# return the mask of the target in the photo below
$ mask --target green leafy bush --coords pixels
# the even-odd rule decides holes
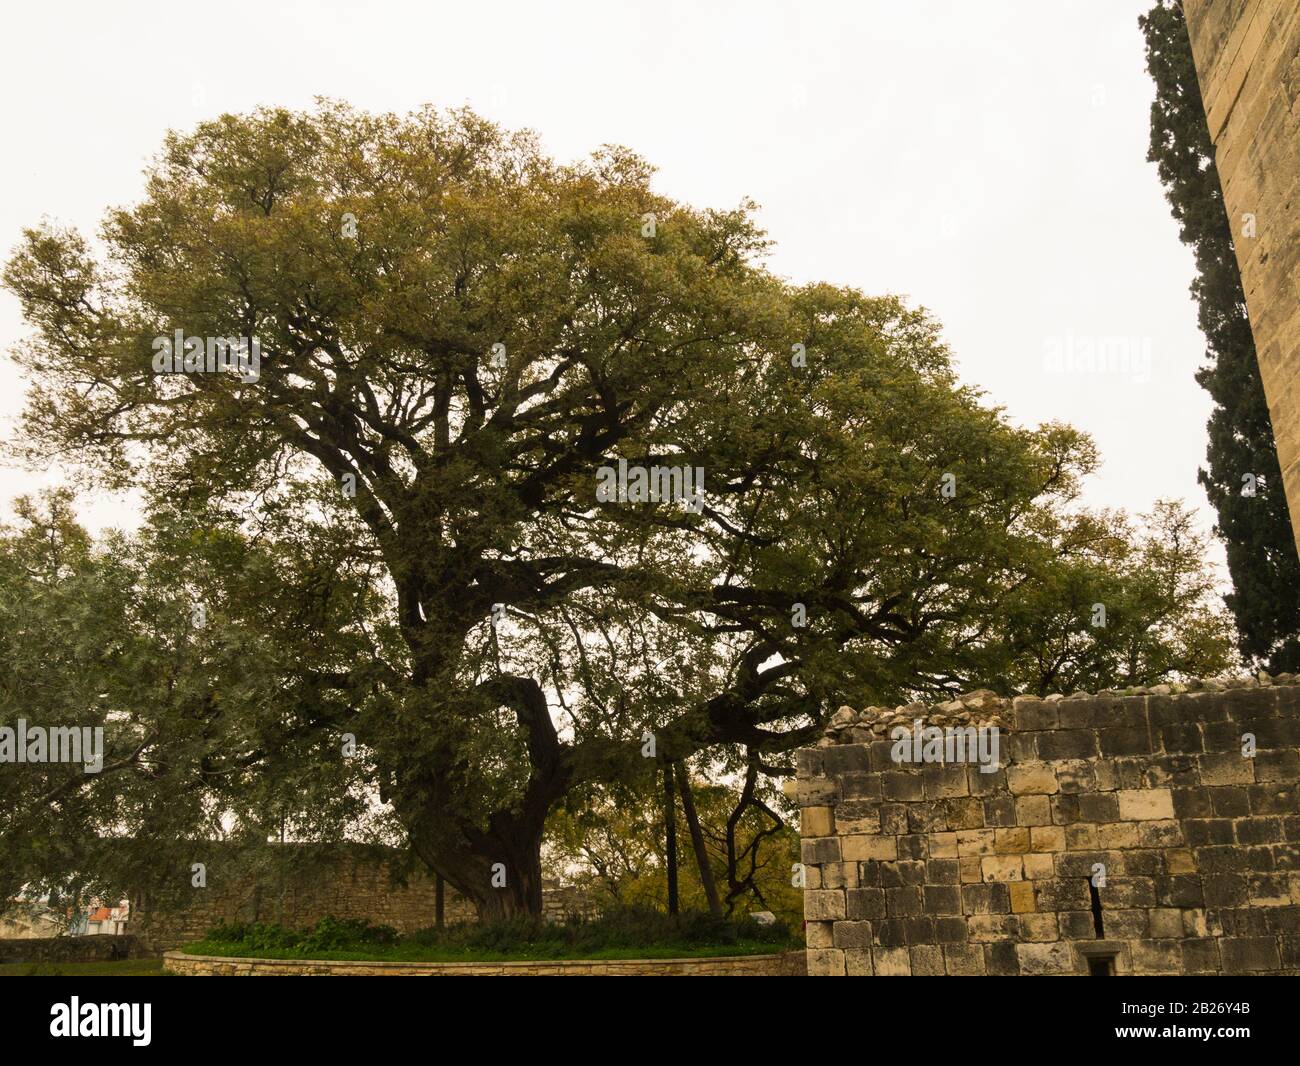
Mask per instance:
[[[311,957],[312,953],[393,944],[398,941],[398,933],[392,927],[372,925],[363,919],[342,919],[326,916],[310,931],[287,929],[276,924],[254,923],[220,923],[212,927],[204,937],[205,942],[240,946],[248,956],[256,956],[259,951],[275,954],[288,952],[298,957]]]
[[[644,906],[613,909],[595,918],[574,917],[557,924],[523,916],[490,923],[454,925],[443,929],[428,928],[404,937],[388,926],[376,926],[359,919],[323,918],[312,931],[294,930],[267,924],[222,923],[211,928],[203,941],[188,947],[197,953],[292,958],[332,957],[417,958],[577,958],[610,955],[629,956],[641,951],[661,957],[674,951],[696,955],[706,948],[728,953],[782,949],[794,944],[789,928],[781,923],[764,926],[747,917],[727,919],[693,911],[671,916]]]
[[[610,910],[594,919],[572,918],[562,923],[550,923],[527,917],[518,917],[493,923],[459,925],[440,930],[434,928],[422,930],[409,938],[412,942],[429,945],[461,946],[471,950],[508,950],[515,945],[552,946],[564,949],[600,949],[671,945],[694,946],[735,944],[740,942],[782,944],[790,942],[790,932],[784,924],[764,926],[748,918],[733,919],[715,918],[707,912],[687,912],[674,916],[646,907],[624,907]]]

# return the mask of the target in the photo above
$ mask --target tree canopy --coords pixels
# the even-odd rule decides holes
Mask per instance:
[[[826,284],[793,285],[768,271],[753,205],[702,211],[654,193],[648,164],[620,147],[565,166],[546,157],[533,136],[503,131],[468,111],[373,115],[325,102],[309,114],[267,109],[168,136],[138,204],[108,214],[99,251],[78,234],[49,225],[30,230],[4,273],[34,331],[16,355],[32,383],[19,446],[32,463],[72,463],[96,484],[141,488],[150,518],[96,630],[136,638],[150,699],[121,702],[136,729],[106,757],[146,795],[178,798],[169,829],[194,834],[233,811],[256,832],[294,811],[304,826],[360,820],[377,804],[419,857],[491,915],[540,907],[542,841],[548,814],[585,789],[644,780],[656,758],[780,775],[782,754],[814,738],[835,708],[987,687],[1005,691],[1217,671],[1227,662],[1222,625],[1205,606],[1206,577],[1175,506],[1158,513],[1147,541],[1121,516],[1089,513],[1076,499],[1097,458],[1090,440],[1066,425],[1018,428],[956,378],[936,321],[899,300]],[[257,340],[258,373],[159,373],[157,345],[180,330],[183,337]],[[618,466],[700,473],[699,499],[610,499],[597,489]],[[107,772],[82,785],[87,797],[106,787]],[[84,692],[63,703],[85,714]]]

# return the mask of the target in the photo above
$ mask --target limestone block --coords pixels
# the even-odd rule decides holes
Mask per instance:
[[[891,836],[856,834],[841,838],[841,848],[844,861],[867,861],[871,860],[888,861],[897,860],[897,840]]]
[[[827,806],[811,806],[802,808],[800,816],[801,820],[801,834],[805,837],[828,837],[834,832],[834,822],[831,808]]]
[[[1013,795],[1048,795],[1058,793],[1059,786],[1055,772],[1049,763],[1031,763],[1013,764],[1007,768],[1008,786]]]
[[[1171,819],[1175,817],[1171,790],[1167,789],[1123,790],[1118,792],[1120,818],[1124,820],[1140,820]]]

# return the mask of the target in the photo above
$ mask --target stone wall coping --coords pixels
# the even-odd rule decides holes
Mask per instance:
[[[1081,700],[1142,698],[1152,696],[1192,696],[1234,690],[1300,686],[1300,677],[1287,673],[1272,675],[1262,672],[1255,676],[1236,678],[1189,679],[1181,682],[1103,690],[1096,693],[1078,691],[1068,694],[1055,693],[1043,696],[1024,694],[1004,697],[988,689],[976,690],[935,705],[919,701],[891,708],[870,706],[860,711],[846,705],[839,708],[831,718],[817,746],[861,742],[849,732],[867,726],[874,734],[882,735],[895,725],[910,724],[919,718],[927,725],[976,726],[996,726],[1005,731],[1009,726],[1009,714],[1014,708],[1028,704]]]
[[[524,971],[541,967],[567,969],[589,968],[593,966],[616,969],[623,968],[666,967],[725,964],[740,961],[778,965],[789,952],[665,958],[490,960],[460,962],[385,960],[349,960],[275,959],[241,956],[196,955],[173,950],[163,953],[164,965],[170,961],[189,964],[231,964],[283,969],[292,971],[307,967],[345,971],[352,970],[426,970],[430,973],[451,973],[481,970],[485,967]]]

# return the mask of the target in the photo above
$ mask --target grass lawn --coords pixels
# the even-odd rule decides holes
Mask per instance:
[[[351,949],[320,949],[307,952],[297,948],[276,948],[268,946],[253,951],[245,944],[202,941],[186,945],[183,950],[190,954],[229,957],[253,957],[277,959],[313,959],[335,961],[465,962],[536,961],[572,959],[593,960],[688,958],[767,954],[774,954],[792,949],[788,945],[743,941],[717,945],[662,945],[627,947],[610,947],[585,951],[554,943],[524,945],[509,951],[409,944],[400,944]]]
[[[116,961],[80,962],[25,962],[0,964],[0,976],[163,976],[161,957]]]

